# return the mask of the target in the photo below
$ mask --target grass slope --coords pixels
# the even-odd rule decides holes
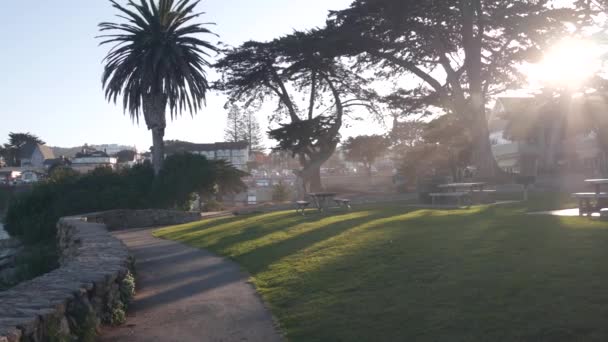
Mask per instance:
[[[608,224],[587,219],[524,215],[526,209],[519,206],[501,207],[479,207],[458,211],[424,210],[411,211],[395,206],[358,209],[351,212],[333,212],[327,215],[314,214],[303,217],[290,211],[214,220],[165,228],[155,232],[156,236],[179,241],[215,252],[233,259],[252,275],[253,282],[278,319],[290,341],[608,341],[608,266]]]

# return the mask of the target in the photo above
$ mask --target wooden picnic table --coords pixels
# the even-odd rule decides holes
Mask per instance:
[[[332,202],[335,197],[338,193],[328,192],[320,192],[316,193],[309,193],[308,195],[311,199],[313,203],[313,204],[319,211],[323,211],[328,207],[330,202]]]
[[[477,190],[482,191],[487,183],[481,182],[470,182],[468,183],[452,183],[444,184],[437,186],[441,189],[445,189],[453,191],[455,191],[459,189],[463,189],[468,190],[471,192]]]
[[[608,185],[608,179],[586,179],[585,181],[586,183],[594,186],[596,194],[599,194],[601,191],[601,186],[604,185]]]
[[[586,192],[574,193],[573,195],[579,202],[579,216],[587,215],[591,215],[594,213],[602,212],[602,209],[608,208],[608,194],[604,192],[600,192],[603,185],[608,185],[608,179],[588,179],[584,182],[594,187],[592,188],[596,191],[587,193]]]

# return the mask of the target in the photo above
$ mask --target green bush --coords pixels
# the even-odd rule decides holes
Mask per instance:
[[[177,154],[167,158],[160,174],[156,178],[151,165],[144,165],[118,171],[114,171],[108,168],[99,168],[88,174],[79,174],[70,169],[61,167],[54,170],[47,181],[34,186],[31,191],[17,196],[11,201],[5,219],[5,228],[9,234],[19,238],[27,244],[34,244],[45,241],[54,243],[57,222],[60,217],[116,209],[138,209],[151,208],[188,209],[193,193],[200,193],[206,195],[241,191],[246,188],[241,179],[245,173],[222,161],[209,161],[203,156],[188,154]]]
[[[29,245],[44,241],[54,240],[56,232],[56,224],[59,218],[63,216],[114,209],[136,209],[148,207],[153,203],[149,195],[154,179],[152,168],[140,166],[134,168],[116,172],[106,168],[97,169],[88,174],[82,175],[65,170],[55,170],[47,182],[35,185],[31,191],[18,196],[10,203],[5,219],[5,227],[8,233],[19,238]]]
[[[224,210],[224,206],[219,202],[215,200],[211,199],[204,203],[203,210],[205,212],[213,212],[220,211]]]
[[[120,299],[122,303],[124,303],[125,307],[128,307],[134,297],[135,293],[135,279],[131,272],[128,272],[124,279],[121,281],[120,288]]]
[[[272,195],[273,201],[282,202],[289,200],[290,195],[290,191],[288,187],[281,180],[278,184],[274,185]]]
[[[4,212],[4,210],[8,207],[11,196],[11,192],[10,192],[9,188],[0,186],[0,213]]]

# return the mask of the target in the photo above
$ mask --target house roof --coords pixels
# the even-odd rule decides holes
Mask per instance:
[[[246,141],[236,142],[220,142],[209,144],[198,144],[189,142],[179,141],[166,141],[165,152],[169,154],[184,152],[208,152],[220,150],[240,150],[248,148],[248,143]]]
[[[55,157],[52,149],[45,145],[33,143],[28,143],[21,147],[19,152],[19,156],[23,159],[27,159],[31,158],[36,149],[38,148],[43,156],[43,159],[54,159]]]

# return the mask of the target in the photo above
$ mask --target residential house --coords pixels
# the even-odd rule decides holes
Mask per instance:
[[[113,169],[116,169],[117,165],[117,158],[111,157],[105,152],[93,150],[88,148],[84,148],[82,152],[76,154],[75,158],[72,159],[71,166],[72,169],[79,172],[84,173],[90,172],[98,168],[105,167]]]
[[[206,156],[208,160],[224,160],[230,163],[235,167],[243,171],[247,171],[247,163],[249,159],[249,146],[247,142],[220,142],[209,144],[198,144],[180,141],[166,141],[165,154],[168,155],[184,152]]]
[[[19,154],[20,166],[24,167],[43,168],[45,160],[51,159],[55,158],[53,151],[51,148],[45,145],[32,143],[28,143],[19,150]]]

